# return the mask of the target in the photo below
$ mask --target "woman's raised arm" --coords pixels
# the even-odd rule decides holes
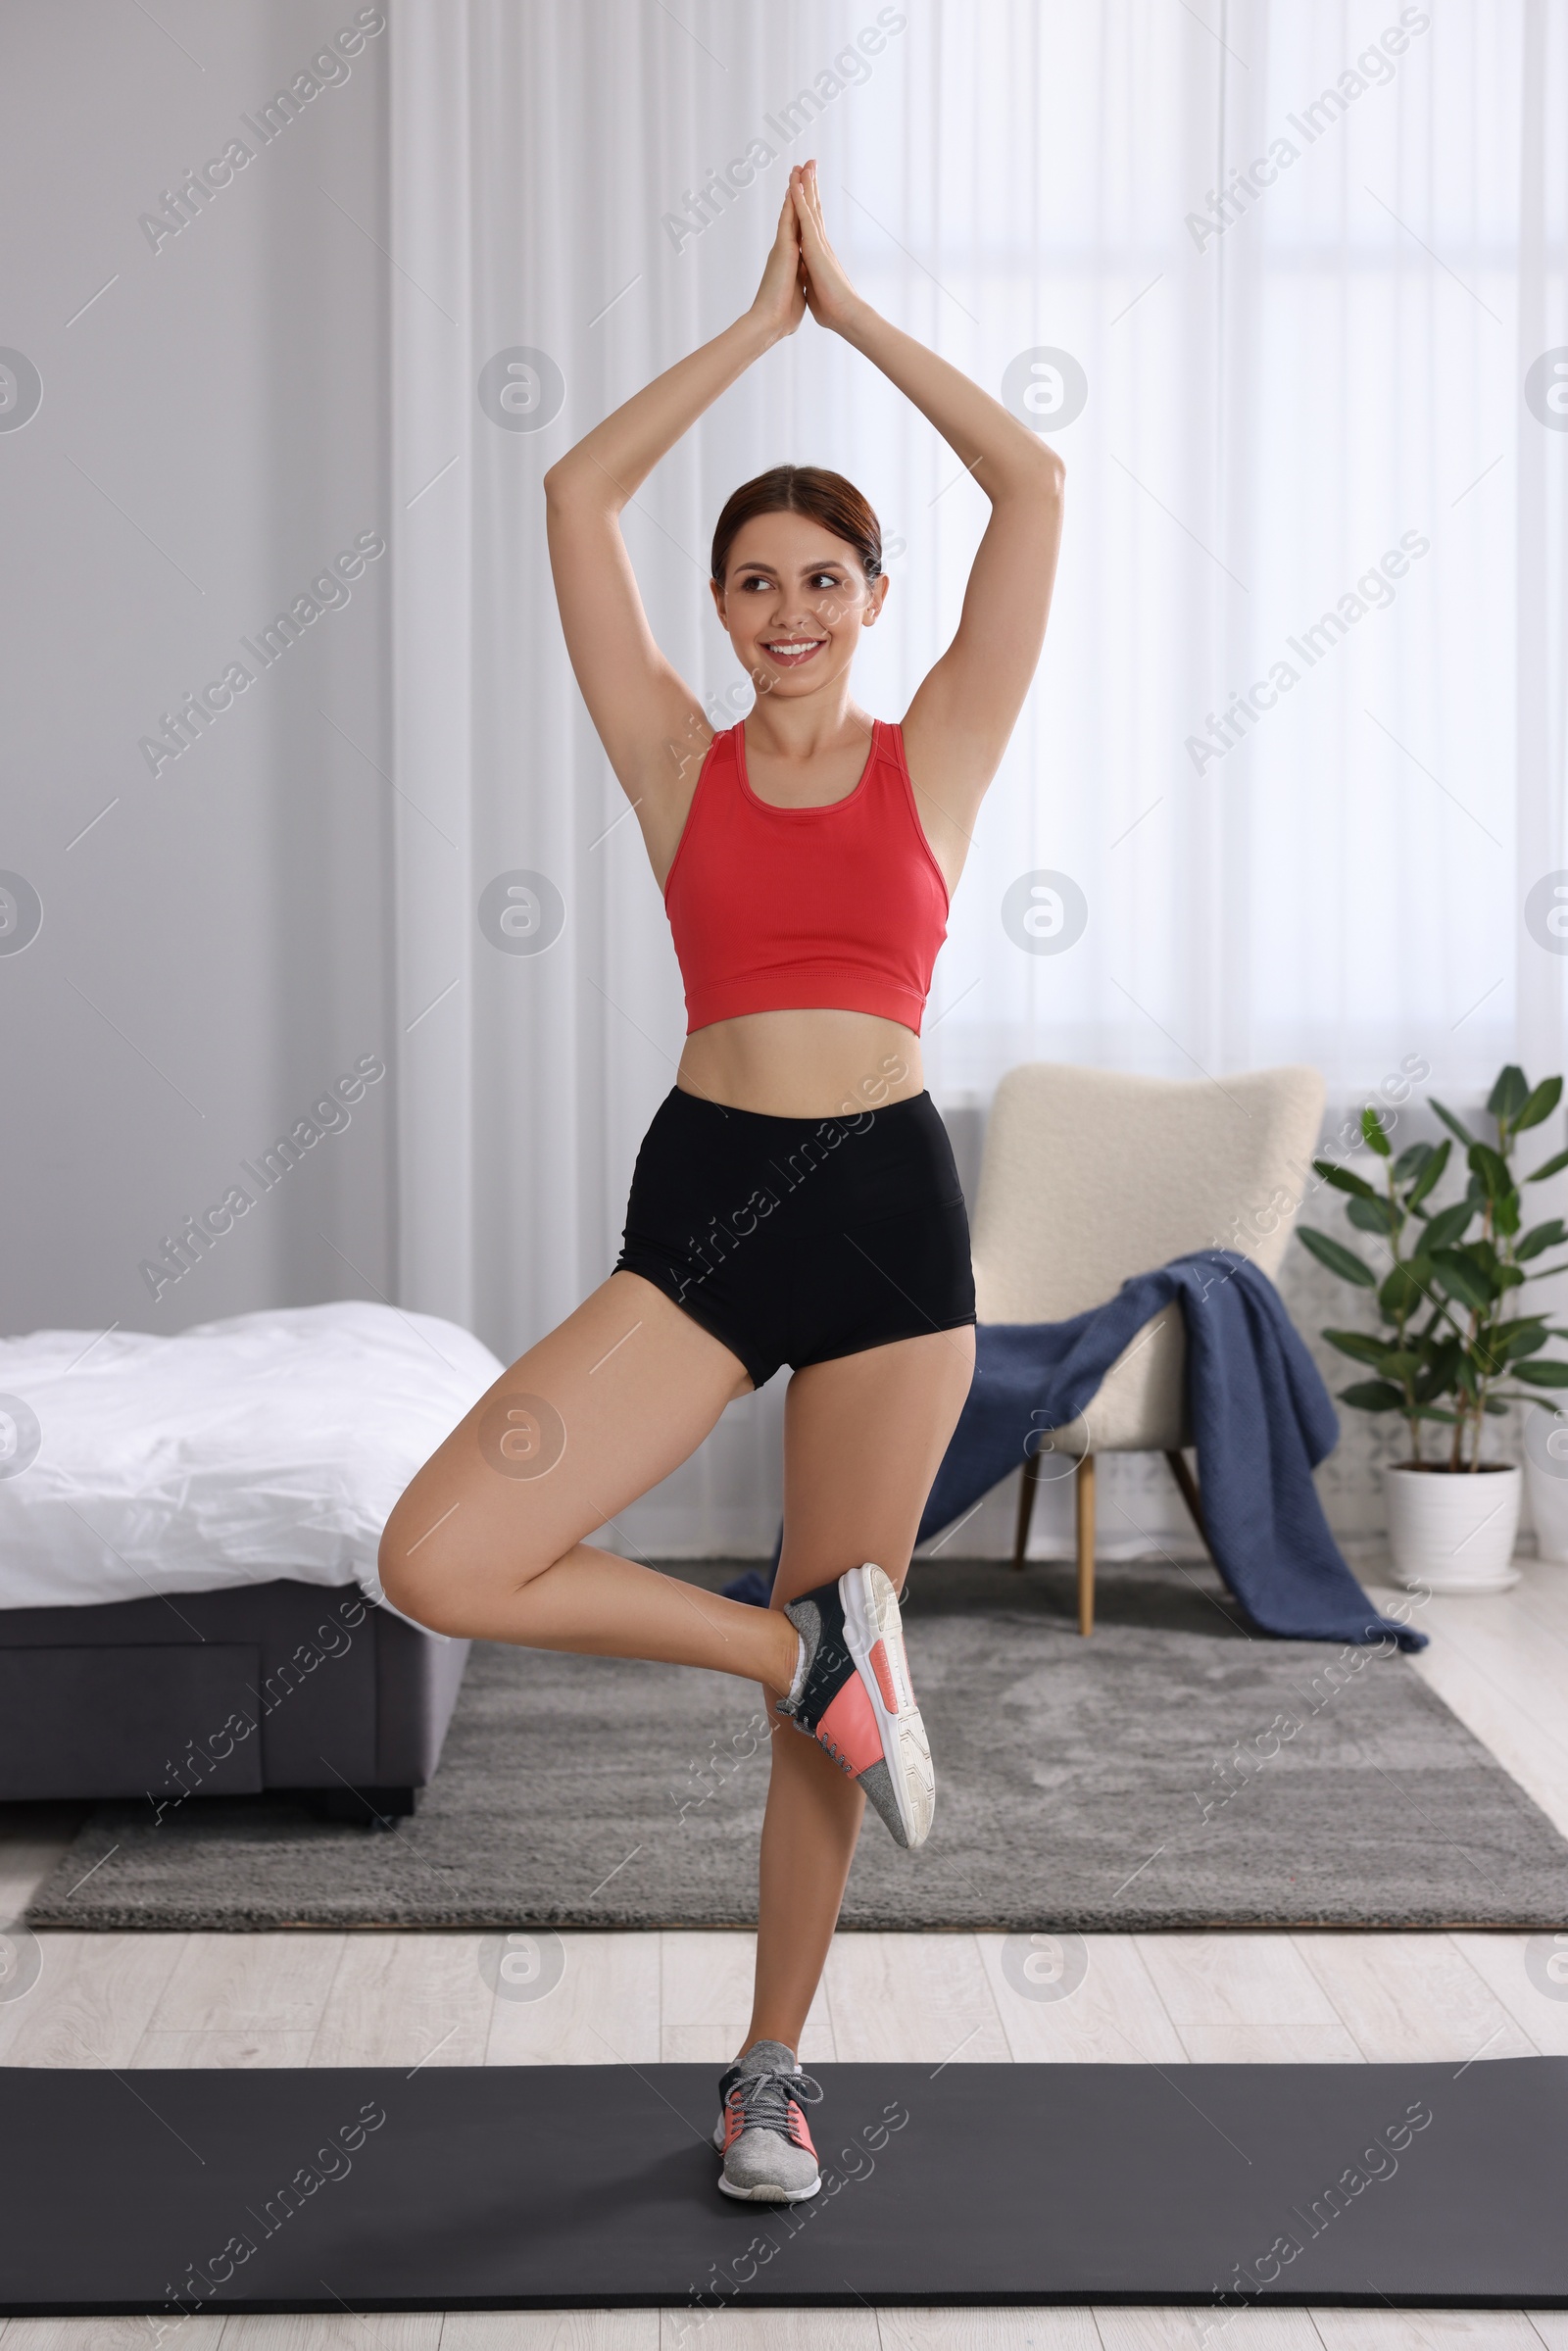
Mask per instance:
[[[658,871],[667,866],[689,803],[697,766],[712,733],[696,695],[660,651],[651,632],[618,522],[619,512],[657,464],[715,399],[774,343],[794,330],[804,314],[797,220],[788,190],[757,298],[749,311],[723,332],[661,374],[575,444],[544,474],[550,558],[564,637],[577,682],[615,774],[634,804],[642,804],[643,830]]]
[[[991,502],[992,515],[973,559],[956,636],[915,693],[902,724],[905,743],[923,821],[951,884],[961,867],[979,805],[1003,756],[1040,659],[1054,578],[1062,515],[1064,468],[1058,456],[962,372],[882,318],[855,292],[825,238],[813,160],[796,184],[807,303],[815,318],[862,352],[924,413]]]

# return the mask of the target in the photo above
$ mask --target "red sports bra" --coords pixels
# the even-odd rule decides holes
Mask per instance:
[[[918,816],[898,723],[873,721],[870,753],[858,782],[849,796],[820,807],[779,808],[758,798],[747,778],[743,722],[712,737],[663,893],[685,988],[689,1033],[733,1016],[780,1008],[838,1007],[888,1017],[919,1033],[935,957],[946,936],[949,892]]]

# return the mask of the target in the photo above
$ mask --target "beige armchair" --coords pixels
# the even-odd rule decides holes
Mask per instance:
[[[971,1229],[977,1304],[981,1324],[1062,1320],[1110,1298],[1125,1278],[1208,1247],[1234,1249],[1274,1277],[1281,1263],[1320,1132],[1325,1089],[1315,1069],[1294,1066],[1192,1083],[1038,1062],[1009,1070],[998,1088],[988,1127]],[[1147,1324],[1109,1369],[1093,1402],[1072,1428],[1045,1432],[1022,1464],[1013,1564],[1022,1568],[1043,1460],[1068,1460],[1075,1483],[1079,1622],[1084,1636],[1094,1630],[1095,1459],[1100,1451],[1163,1450],[1201,1537],[1200,1500],[1182,1449],[1192,1443],[1185,1412],[1184,1327],[1181,1306],[1173,1301]]]

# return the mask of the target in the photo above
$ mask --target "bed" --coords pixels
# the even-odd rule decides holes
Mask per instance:
[[[328,1816],[390,1823],[433,1778],[463,1679],[468,1643],[426,1632],[385,1602],[374,1570],[380,1528],[410,1477],[504,1368],[488,1348],[458,1324],[363,1300],[231,1317],[175,1335],[49,1331],[0,1342],[0,1799],[142,1797],[159,1816],[204,1797],[296,1790]]]

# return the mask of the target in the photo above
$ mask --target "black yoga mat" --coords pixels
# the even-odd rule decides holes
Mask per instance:
[[[1369,2066],[837,2065],[820,2069],[827,2099],[812,2114],[826,2178],[819,2197],[796,2208],[734,2203],[716,2192],[711,2066],[183,2071],[0,2071],[8,2179],[0,2253],[0,2310],[8,2315],[439,2309],[691,2304],[689,2342],[700,2341],[704,2313],[738,2305],[1135,2302],[1568,2306],[1568,2231],[1560,2225],[1568,2155],[1568,2058]]]

